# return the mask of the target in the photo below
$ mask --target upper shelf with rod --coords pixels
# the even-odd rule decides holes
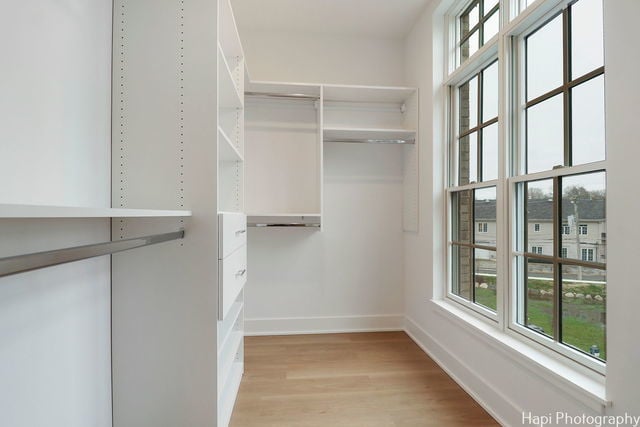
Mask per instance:
[[[323,138],[325,142],[404,144],[415,144],[417,123],[417,89],[405,87],[364,86],[348,85],[323,85]]]
[[[192,216],[192,212],[188,210],[165,210],[143,209],[130,209],[91,207],[62,206],[42,205],[14,204],[0,204],[0,218],[6,219],[11,218],[15,219],[22,218],[125,218],[144,217],[148,218],[155,217],[188,217]]]
[[[249,98],[264,99],[283,100],[316,101],[320,99],[321,85],[297,83],[274,82],[260,81],[254,81],[246,83],[245,90],[245,97]]]

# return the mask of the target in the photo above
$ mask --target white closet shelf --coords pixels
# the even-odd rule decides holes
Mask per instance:
[[[218,127],[219,159],[226,162],[243,161],[243,157],[238,150],[233,144],[221,127]]]
[[[384,143],[399,143],[414,144],[416,137],[416,131],[404,129],[384,129],[362,128],[323,128],[323,138],[325,142],[341,142]]]
[[[0,218],[109,218],[155,217],[188,217],[192,216],[192,212],[188,210],[164,210],[142,209],[131,209],[88,207],[62,206],[40,205],[12,204],[0,204]]]
[[[220,45],[218,45],[218,73],[219,77],[218,90],[219,104],[221,108],[234,109],[243,109],[243,98],[241,97],[235,82],[223,51]]]
[[[218,384],[220,395],[222,393],[232,371],[232,367],[240,350],[243,343],[243,339],[244,335],[243,331],[239,330],[232,333],[230,338],[225,343],[225,345],[218,354],[218,366],[221,373]]]
[[[236,301],[232,306],[227,315],[223,321],[219,322],[219,345],[218,347],[221,352],[223,348],[226,348],[227,341],[231,338],[232,335],[237,322],[243,309],[244,305],[243,301]]]
[[[317,85],[300,83],[280,82],[260,81],[252,81],[245,84],[245,93],[259,93],[278,94],[283,96],[290,95],[300,95],[310,97],[318,97],[319,99],[321,86]]]
[[[402,104],[414,94],[418,89],[409,87],[362,86],[351,85],[323,85],[323,93],[324,101],[354,102],[355,103],[391,103]]]
[[[223,387],[223,391],[219,395],[219,400],[218,404],[219,412],[219,420],[218,425],[228,425],[230,421],[236,399],[242,378],[244,367],[244,362],[235,361],[232,365],[228,374],[227,373],[226,381]]]
[[[244,54],[234,15],[231,7],[229,1],[221,1],[219,10],[221,15],[219,22],[219,37],[220,43],[226,56],[244,57]]]
[[[317,213],[288,213],[284,214],[271,213],[267,214],[247,214],[247,222],[249,226],[256,227],[320,227],[321,223],[321,214]]]

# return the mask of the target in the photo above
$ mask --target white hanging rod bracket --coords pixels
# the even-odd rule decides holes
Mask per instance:
[[[136,248],[184,238],[185,233],[183,229],[179,231],[136,238],[79,246],[35,253],[0,258],[0,277],[6,276],[85,259],[111,254]]]
[[[404,103],[402,103],[400,107],[400,111],[403,115],[406,111],[406,104]]]

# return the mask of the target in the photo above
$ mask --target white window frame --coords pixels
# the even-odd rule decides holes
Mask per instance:
[[[513,141],[518,140],[524,135],[524,114],[518,103],[524,98],[524,89],[517,77],[520,70],[524,70],[523,40],[526,35],[534,31],[546,20],[568,6],[573,0],[538,0],[524,10],[524,0],[500,0],[500,31],[462,64],[457,63],[457,37],[459,33],[457,18],[470,2],[457,1],[445,18],[445,28],[447,32],[445,55],[445,117],[447,124],[445,158],[445,214],[447,243],[445,247],[445,274],[444,297],[469,309],[469,313],[482,320],[487,321],[503,332],[545,353],[558,361],[600,381],[606,373],[606,364],[569,347],[546,338],[517,323],[517,269],[515,253],[516,243],[516,208],[521,201],[517,200],[516,187],[518,183],[564,175],[585,173],[608,169],[605,161],[519,176],[511,160],[515,157],[520,165],[525,155]],[[497,193],[496,237],[497,309],[495,314],[450,292],[452,257],[450,240],[451,232],[451,176],[453,166],[451,160],[450,141],[457,136],[457,123],[452,123],[456,115],[456,97],[451,91],[498,58],[499,63],[499,112],[498,116],[499,144],[498,152],[499,164],[498,179],[488,182],[476,183],[455,187],[457,191],[474,189],[494,185]]]

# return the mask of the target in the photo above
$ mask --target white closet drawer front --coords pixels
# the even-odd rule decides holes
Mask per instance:
[[[230,254],[238,248],[246,244],[247,228],[247,222],[246,215],[239,213],[219,213],[219,259],[224,259]]]
[[[247,267],[246,246],[242,246],[223,260],[219,260],[219,319],[222,320],[226,317],[246,282],[247,276]]]

